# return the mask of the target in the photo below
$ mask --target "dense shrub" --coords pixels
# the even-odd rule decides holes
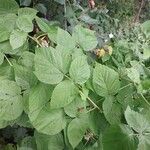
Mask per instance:
[[[74,150],[146,150],[150,149],[150,78],[150,24],[147,11],[149,3],[141,1],[135,8],[135,1],[116,0],[108,1],[71,1],[57,0],[53,1],[49,0],[40,1],[22,0],[17,1],[13,0],[0,0],[0,129],[0,149],[9,150]]]

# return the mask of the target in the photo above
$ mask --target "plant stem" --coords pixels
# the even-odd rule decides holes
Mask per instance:
[[[88,97],[86,97],[88,101],[89,99],[89,102],[95,107],[93,108],[97,108],[102,114],[102,110],[95,104],[91,98],[87,96]],[[83,95],[85,96],[85,94],[80,90],[79,92]]]
[[[142,0],[140,6],[140,7],[136,16],[134,19],[134,23],[139,22],[139,18],[143,7],[144,7],[145,0]]]
[[[90,97],[87,97],[87,98],[94,107],[97,108],[102,114],[102,110],[92,101]]]
[[[11,67],[12,66],[13,66],[11,62],[9,60],[5,54],[4,56]]]
[[[131,83],[128,84],[120,88],[119,91],[133,84]]]
[[[47,33],[44,33],[35,38],[38,39],[43,36],[47,36]]]
[[[94,109],[97,108],[102,114],[102,110],[95,104],[91,98],[87,96],[87,98],[83,92],[82,93],[82,88],[78,86],[77,87],[79,88],[79,92],[86,97],[89,101],[94,107]],[[68,76],[66,75],[64,76],[70,80],[73,80]]]
[[[41,47],[43,47],[37,39],[29,35],[27,36],[34,41]]]
[[[142,93],[140,94],[144,101],[150,106],[150,104],[147,100]]]
[[[93,108],[87,111],[87,113],[88,113],[96,109],[96,107],[93,107]]]
[[[65,77],[71,81],[73,80],[68,76],[64,74]]]

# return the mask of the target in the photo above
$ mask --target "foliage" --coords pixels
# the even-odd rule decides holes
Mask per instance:
[[[124,12],[124,7],[121,6],[122,12],[115,14],[115,9],[116,1],[107,3],[109,8],[114,5],[111,11],[108,14],[106,7],[89,9],[85,9],[89,5],[84,1],[81,3],[77,1],[73,3],[60,0],[55,0],[55,6],[58,5],[60,11],[63,7],[66,17],[58,18],[57,14],[52,18],[59,22],[49,21],[49,13],[46,4],[51,2],[24,0],[17,1],[13,0],[0,0],[0,126],[1,130],[0,149],[23,150],[23,149],[36,150],[101,150],[149,150],[150,146],[150,116],[149,118],[150,105],[150,21],[148,20],[131,28],[129,26],[124,29],[123,22],[130,23],[133,13],[132,6],[134,1],[130,1],[128,9]],[[116,19],[120,19],[117,25]],[[123,18],[128,16],[128,19]]]

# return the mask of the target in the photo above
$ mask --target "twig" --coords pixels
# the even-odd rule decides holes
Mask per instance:
[[[144,1],[146,0],[142,0],[141,3],[139,10],[135,18],[134,19],[134,23],[139,22],[139,18],[143,7],[144,5]]]

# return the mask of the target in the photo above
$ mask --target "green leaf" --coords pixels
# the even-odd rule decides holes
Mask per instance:
[[[72,82],[68,80],[65,80],[61,82],[54,88],[53,94],[52,92],[51,103],[50,101],[51,108],[60,108],[65,106],[72,102],[74,100],[78,93],[78,91],[76,87],[73,82]]]
[[[88,127],[88,121],[86,116],[84,116],[80,118],[76,118],[71,121],[68,126],[67,133],[69,141],[73,148],[74,148],[79,144],[83,137]]]
[[[28,33],[29,32],[33,31],[33,25],[31,17],[27,15],[22,15],[20,16],[19,16],[16,22],[18,28],[23,31]]]
[[[150,58],[150,46],[148,44],[144,44],[142,45],[143,53],[143,59],[146,60]]]
[[[35,18],[38,11],[32,8],[26,7],[24,8],[20,8],[18,11],[18,15],[21,16],[25,16],[23,15],[30,17],[31,21],[32,20]]]
[[[28,51],[29,49],[29,43],[26,41],[23,46],[20,47],[16,49],[12,49],[12,46],[10,45],[10,41],[7,41],[0,43],[0,47],[2,52],[6,54],[19,56],[23,54],[22,53],[25,51]]]
[[[77,25],[75,28],[74,32],[73,33],[73,37],[76,41],[79,46],[85,51],[89,51],[93,49],[97,46],[98,42],[96,37],[94,31],[90,30],[86,28],[81,27],[83,26]]]
[[[51,47],[49,48],[38,48],[36,52],[35,59],[34,58],[35,62],[35,72],[34,72],[38,79],[43,82],[49,84],[57,84],[63,80],[64,75],[60,69],[60,67],[58,66],[62,65],[62,59],[60,55],[60,52],[58,52],[54,49]]]
[[[4,61],[5,62],[1,65],[0,66],[0,80],[2,80],[6,79],[10,80],[14,79],[14,74],[12,66],[10,66],[8,62]]]
[[[98,64],[97,63],[93,73],[93,86],[97,94],[104,97],[108,95],[115,95],[118,91],[120,87],[119,76],[117,72],[110,68],[104,65]]]
[[[34,66],[34,53],[28,51],[24,51],[26,52],[23,52],[20,59],[19,58],[19,63],[28,68],[32,70]]]
[[[38,10],[38,11],[46,16],[47,14],[47,9],[45,5],[41,3],[39,3],[35,5],[36,10]]]
[[[17,11],[19,8],[19,7],[16,1],[14,0],[0,0],[0,14],[11,13],[17,13]]]
[[[18,86],[17,85],[14,81],[4,80],[0,80],[0,86],[1,84],[0,89],[0,115],[1,119],[9,121],[13,120],[20,116],[23,110],[22,102],[21,91],[20,87]]]
[[[75,48],[73,50],[72,57],[73,61],[74,59],[80,56],[85,56],[85,55],[82,49],[80,48]]]
[[[137,149],[137,143],[134,136],[134,133],[128,126],[124,125],[115,125],[111,126],[107,129],[105,131],[102,137],[103,149],[106,150],[135,150]]]
[[[32,124],[35,129],[39,132],[44,134],[53,135],[58,133],[65,128],[66,124],[66,121],[63,110],[61,109],[50,109],[48,102],[53,88],[50,86],[42,84],[40,84],[31,90],[29,97],[29,117]]]
[[[29,128],[33,128],[33,127],[30,122],[28,115],[26,113],[22,113],[22,115],[18,118],[15,120],[15,123],[20,126],[22,127]]]
[[[106,128],[106,126],[107,128],[109,124],[108,123],[106,119],[103,114],[98,111],[100,110],[94,110],[96,111],[91,111],[89,115],[89,120],[90,130],[96,135],[100,135],[100,133],[102,133]]]
[[[64,110],[67,115],[73,118],[78,116],[86,111],[86,105],[85,101],[83,101],[80,97],[76,97],[78,98],[74,98],[76,99],[71,102],[71,103],[64,107]]]
[[[42,110],[36,119],[36,120],[33,121],[32,124],[36,129],[39,132],[50,135],[54,135],[60,132],[66,127],[66,122],[63,110],[59,109],[50,110],[46,111],[47,110]]]
[[[72,61],[69,72],[70,76],[74,81],[74,82],[79,84],[83,84],[89,79],[90,75],[90,70],[89,66],[87,62],[87,58],[84,56],[80,56],[76,58]]]
[[[138,70],[137,70],[133,67],[131,68],[127,68],[127,76],[135,83],[139,84],[140,82],[140,74]]]
[[[145,90],[149,90],[150,88],[150,79],[146,79],[142,81],[142,85]]]
[[[107,120],[110,124],[117,124],[121,123],[121,114],[122,116],[121,109],[121,105],[118,103],[114,102],[114,98],[111,96],[107,97],[106,97],[103,103],[103,109],[104,115]]]
[[[36,139],[37,149],[38,150],[63,150],[64,148],[64,144],[63,137],[61,133],[51,136],[43,134],[40,134],[37,132],[36,131],[34,135]]]
[[[38,17],[36,17],[36,21],[40,29],[44,32],[48,34],[49,39],[56,43],[57,39],[57,27],[53,25],[50,25],[46,22],[47,21]]]
[[[150,146],[150,134],[148,133],[147,135],[143,135],[139,136],[139,140],[138,149],[136,150],[149,150]]]
[[[9,39],[10,35],[14,28],[16,23],[16,18],[18,17],[14,14],[8,14],[4,15],[0,15],[0,42],[1,42],[5,41]]]
[[[4,54],[0,52],[0,65],[3,63],[4,59]]]
[[[141,134],[143,134],[150,130],[150,122],[141,114],[130,109],[130,107],[127,107],[127,108],[125,112],[125,117],[127,122],[131,128],[132,128],[137,132]]]
[[[22,46],[23,46],[23,45],[26,41],[27,37],[27,33],[24,32],[19,30],[13,30],[13,31],[10,36],[10,43],[13,49],[16,49]]]
[[[17,148],[17,150],[35,150],[36,149],[36,145],[34,137],[28,136],[24,138],[21,142],[21,143]]]
[[[10,33],[5,26],[1,25],[3,26],[0,26],[0,42],[1,42],[5,41],[9,39]]]
[[[54,65],[62,72],[65,74],[69,72],[70,64],[72,59],[71,58],[71,51],[66,51],[66,50],[62,45],[61,47],[60,45],[55,48],[57,49],[51,49],[51,60]]]
[[[29,97],[29,108],[30,116],[29,114],[30,120],[32,120],[37,117],[41,110],[42,110],[46,103],[48,103],[49,98],[51,95],[53,88],[50,86],[42,84],[39,84],[37,85],[30,90]]]
[[[145,21],[142,25],[141,23],[141,28],[143,32],[146,36],[147,37],[149,37],[150,35],[150,20],[147,20],[149,21]]]
[[[0,121],[0,129],[2,129],[9,125],[11,123],[9,121],[1,120]]]
[[[134,99],[133,101],[134,86],[130,83],[128,83],[125,79],[123,83],[122,81],[122,85],[116,97],[117,101],[121,104],[124,111],[125,111],[128,105],[131,106],[133,105]]]
[[[13,64],[14,69],[15,73],[15,79],[17,83],[20,87],[22,87],[23,90],[28,90],[29,93],[30,88],[35,85],[37,84],[37,79],[33,73],[32,70],[31,70],[24,66],[16,64]]]
[[[48,146],[48,150],[64,150],[64,144],[63,137],[61,133],[60,133],[56,135],[52,137],[52,135],[49,139]]]
[[[16,22],[17,27],[21,30],[28,33],[29,32],[33,31],[33,24],[32,22],[35,17],[36,17],[37,11],[37,10],[30,8],[22,8],[18,10],[18,15],[19,15]]]
[[[15,27],[16,23],[17,15],[13,14],[7,14],[1,15],[0,13],[0,25],[5,27],[9,32],[12,32]]]
[[[67,51],[70,50],[74,49],[75,47],[75,42],[71,35],[66,31],[60,28],[58,28],[57,37],[57,44],[63,46]]]

